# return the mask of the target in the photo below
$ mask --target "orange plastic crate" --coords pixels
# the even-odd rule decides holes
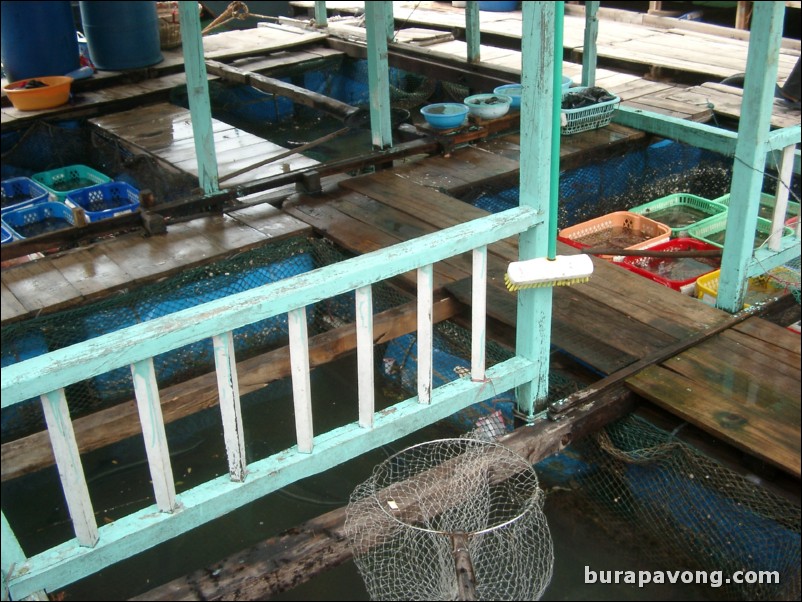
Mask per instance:
[[[661,242],[669,240],[672,229],[666,225],[638,214],[626,211],[618,211],[560,230],[557,238],[565,243],[577,248],[600,247],[609,247],[627,249],[642,249],[649,248]],[[614,255],[600,255],[609,260]]]

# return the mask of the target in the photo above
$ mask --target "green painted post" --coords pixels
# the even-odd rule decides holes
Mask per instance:
[[[327,27],[327,17],[326,2],[324,1],[316,0],[314,4],[314,18],[316,27],[322,28]]]
[[[472,63],[480,61],[480,20],[478,2],[474,0],[468,0],[465,9],[467,52],[467,62]]]
[[[199,183],[205,194],[211,194],[219,191],[217,162],[213,134],[211,110],[208,89],[208,83],[197,3],[191,2],[179,2],[182,43],[187,83],[187,90],[192,123],[195,148],[198,163]]]
[[[387,18],[388,10],[392,15],[392,9],[389,2],[365,2],[365,22],[367,33],[368,69],[370,96],[370,118],[373,146],[382,149],[392,146],[391,111],[389,89],[389,70],[387,40]]]
[[[522,51],[522,85],[520,171],[520,205],[531,207],[548,222],[549,213],[552,160],[559,160],[552,153],[553,114],[552,110],[553,96],[560,88],[555,89],[554,70],[556,40],[555,29],[562,26],[563,2],[523,2]],[[545,287],[519,290],[516,341],[517,355],[533,361],[537,367],[537,378],[517,388],[518,410],[530,419],[545,406],[548,390],[549,354],[552,307],[552,288]],[[547,227],[535,227],[521,234],[519,244],[519,258],[523,260],[546,256],[549,248]]]
[[[582,62],[582,76],[581,78],[582,86],[595,86],[595,80],[597,61],[597,50],[598,22],[597,13],[600,1],[587,1],[585,4],[585,25]]]
[[[769,142],[770,122],[782,35],[785,4],[781,2],[759,2],[754,5],[741,114],[748,117],[740,120],[736,145],[724,250],[716,306],[733,314],[741,309],[746,289],[748,270],[754,251],[753,246],[766,157]]]

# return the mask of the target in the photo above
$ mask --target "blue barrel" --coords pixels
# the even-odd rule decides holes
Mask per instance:
[[[9,82],[36,77],[64,75],[80,67],[76,33],[70,1],[2,1],[0,41],[3,67]]]
[[[122,70],[146,67],[161,62],[163,58],[160,49],[159,27],[156,2],[134,1],[80,1],[80,10],[84,34],[86,38],[91,59],[97,68],[103,70]]]

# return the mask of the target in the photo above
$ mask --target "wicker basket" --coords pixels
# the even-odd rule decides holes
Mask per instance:
[[[181,45],[182,40],[179,20],[178,3],[174,1],[170,2],[157,2],[157,12],[159,19],[160,48],[164,50],[175,48]]]

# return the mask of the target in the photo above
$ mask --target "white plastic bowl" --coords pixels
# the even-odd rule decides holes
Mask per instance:
[[[471,114],[482,119],[493,119],[498,118],[506,114],[509,110],[512,103],[512,99],[509,95],[491,93],[473,95],[465,98],[464,102]]]

